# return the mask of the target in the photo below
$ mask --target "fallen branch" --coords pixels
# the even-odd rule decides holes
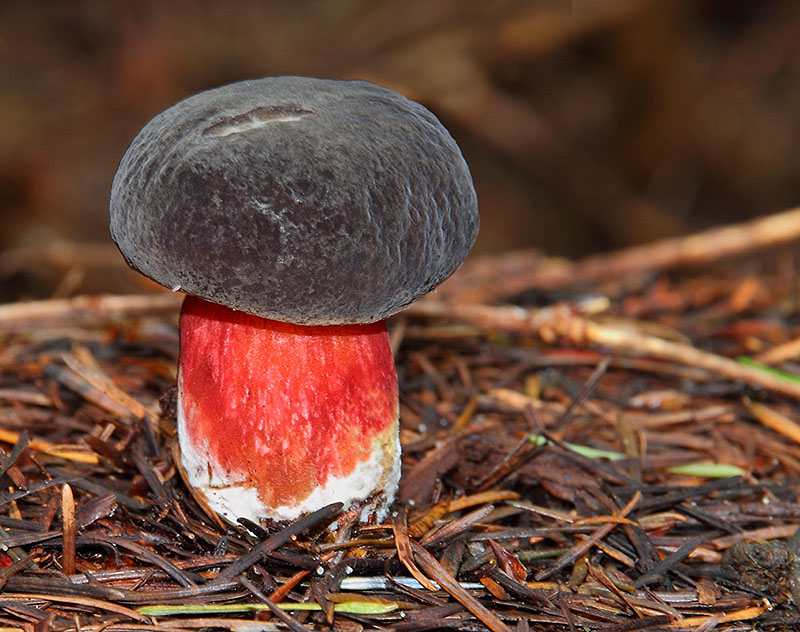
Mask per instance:
[[[604,279],[622,278],[626,275],[706,263],[753,251],[791,242],[800,239],[800,207],[742,223],[713,228],[686,236],[668,239],[607,253],[590,256],[576,262],[548,259],[535,251],[519,251],[469,262],[440,289],[440,294],[450,300],[476,303],[497,302],[533,289],[548,290]]]
[[[56,299],[11,303],[0,305],[0,327],[20,325],[29,325],[35,321],[50,319],[64,319],[109,317],[123,315],[127,316],[151,313],[178,312],[184,296],[180,293],[164,293],[125,295],[100,295],[96,296],[82,295],[67,299]]]
[[[800,400],[800,384],[790,381],[719,355],[701,350],[686,344],[678,343],[617,326],[604,325],[577,314],[567,305],[560,305],[538,309],[528,309],[510,306],[498,307],[468,304],[450,304],[432,301],[422,301],[407,308],[407,313],[413,316],[464,321],[487,329],[534,335],[549,344],[559,343],[580,346],[600,346],[626,355],[643,355],[705,370],[735,381],[740,381]]]

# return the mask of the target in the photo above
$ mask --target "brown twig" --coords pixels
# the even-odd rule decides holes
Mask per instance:
[[[445,286],[443,290],[450,298],[473,303],[497,302],[532,289],[551,290],[561,287],[604,279],[622,278],[627,275],[712,262],[749,252],[788,243],[800,239],[800,207],[742,223],[713,228],[687,236],[667,239],[610,253],[591,256],[574,263],[543,264],[538,253],[515,252],[508,255],[508,263],[501,257],[495,257],[489,263],[477,261],[467,265],[451,283],[452,291]]]
[[[50,319],[105,318],[124,315],[129,316],[154,313],[177,312],[183,299],[183,294],[165,292],[156,294],[78,296],[71,298],[12,303],[0,305],[0,328],[18,326],[30,327],[32,322]]]
[[[298,519],[275,534],[264,540],[239,559],[232,563],[217,575],[212,583],[219,583],[231,580],[257,563],[260,559],[284,544],[297,535],[325,521],[331,521],[341,511],[342,503],[333,503]]]
[[[32,600],[48,602],[64,603],[76,607],[92,608],[109,611],[140,622],[149,623],[149,618],[123,606],[98,599],[87,598],[74,595],[58,595],[51,593],[44,594],[28,593],[21,593],[3,592],[3,598],[9,600],[16,600],[23,601]]]
[[[733,360],[683,344],[670,341],[617,326],[605,325],[575,314],[566,306],[562,305],[539,309],[524,309],[520,307],[496,307],[484,305],[460,304],[448,304],[431,301],[423,301],[407,309],[414,315],[423,317],[461,320],[490,329],[535,335],[552,344],[559,342],[580,346],[593,345],[604,347],[619,353],[648,356],[706,370],[735,381],[740,381],[800,400],[800,385],[767,372],[738,363]]]

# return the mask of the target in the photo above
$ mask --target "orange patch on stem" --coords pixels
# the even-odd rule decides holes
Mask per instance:
[[[180,319],[181,344],[179,386],[187,439],[198,453],[208,455],[209,469],[231,482],[255,489],[266,507],[294,506],[333,477],[345,477],[370,456],[373,437],[392,432],[398,414],[397,380],[385,323],[335,326],[302,326],[278,322],[239,312],[192,297],[186,297]]]

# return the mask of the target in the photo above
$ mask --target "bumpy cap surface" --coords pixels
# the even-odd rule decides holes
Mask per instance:
[[[112,186],[110,232],[129,265],[163,285],[259,316],[299,324],[370,323],[395,313],[449,276],[461,263],[475,240],[479,224],[476,196],[469,170],[455,141],[430,111],[392,91],[364,81],[340,81],[293,77],[275,77],[232,84],[189,97],[153,118],[137,135],[123,157]]]

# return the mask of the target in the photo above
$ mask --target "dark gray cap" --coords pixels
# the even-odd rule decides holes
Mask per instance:
[[[433,288],[459,267],[475,240],[479,224],[477,201],[469,170],[455,141],[430,111],[394,92],[367,82],[323,80],[300,77],[275,77],[232,84],[189,97],[156,116],[139,132],[124,155],[113,182],[110,205],[110,233],[130,266],[162,284],[241,311],[277,320],[301,324],[368,323],[388,317]]]

